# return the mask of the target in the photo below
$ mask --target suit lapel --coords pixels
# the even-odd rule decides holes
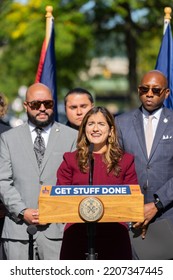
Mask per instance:
[[[25,123],[22,130],[20,130],[20,135],[21,141],[23,145],[22,146],[25,151],[25,152],[30,160],[34,166],[36,171],[39,173],[39,170],[35,154],[33,147],[33,145],[28,123]]]
[[[133,122],[134,128],[135,131],[138,139],[138,141],[145,156],[147,159],[147,154],[145,140],[144,130],[143,121],[143,115],[140,107],[139,109],[135,111]]]
[[[45,166],[47,161],[51,155],[52,151],[53,149],[54,151],[54,146],[57,145],[58,145],[58,136],[60,132],[60,128],[58,123],[54,123],[51,129],[49,137],[48,142],[44,156],[41,169],[42,172]]]
[[[47,161],[51,155],[53,149],[54,150],[54,145],[58,145],[58,138],[60,131],[60,127],[58,123],[54,123],[51,129],[48,142],[44,156],[41,169],[40,171],[39,169],[34,151],[33,146],[31,135],[28,124],[27,123],[23,125],[23,130],[20,131],[20,136],[22,143],[26,143],[23,146],[25,152],[30,160],[34,166],[38,174],[40,174],[43,170],[45,166]],[[61,147],[60,148],[61,150]]]
[[[156,132],[153,143],[150,155],[151,158],[156,149],[160,140],[163,137],[165,129],[166,129],[169,124],[169,113],[168,115],[166,111],[164,107],[161,113],[159,121]]]

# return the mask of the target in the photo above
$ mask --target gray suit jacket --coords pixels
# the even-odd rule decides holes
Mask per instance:
[[[154,200],[153,194],[157,194],[159,197],[165,208],[164,213],[160,215],[158,215],[157,219],[164,218],[169,218],[173,221],[173,111],[168,109],[164,107],[161,114],[149,159],[148,159],[147,155],[144,132],[143,124],[143,120],[141,108],[135,110],[131,112],[120,115],[115,118],[115,122],[118,132],[120,143],[125,150],[130,153],[134,154],[135,158],[135,165],[137,173],[138,178],[138,182],[144,195],[145,199],[145,203],[150,202]]]
[[[3,239],[4,238],[19,240],[28,240],[28,235],[26,231],[28,225],[20,221],[17,217],[20,211],[25,208],[31,208],[38,209],[38,199],[41,185],[56,185],[56,173],[59,166],[62,161],[64,152],[73,151],[76,147],[77,130],[76,131],[62,124],[55,122],[52,126],[41,170],[38,167],[35,154],[33,150],[33,145],[29,128],[27,123],[12,129],[2,134],[0,138],[0,197],[8,209],[9,213],[6,217],[2,234]],[[48,224],[50,225],[37,227],[49,238],[62,238],[63,232],[63,226],[60,224]]]

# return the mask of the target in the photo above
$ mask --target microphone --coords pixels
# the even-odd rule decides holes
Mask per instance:
[[[37,230],[37,227],[34,225],[29,225],[27,228],[27,232],[29,235],[29,260],[33,260],[33,235],[36,234]]]
[[[32,236],[37,232],[37,227],[34,225],[29,225],[27,228],[27,233]]]
[[[89,185],[93,185],[93,174],[94,164],[94,160],[92,155],[94,148],[94,144],[92,143],[90,143],[89,150]]]
[[[94,148],[94,143],[90,143],[89,148],[89,155],[92,155]]]
[[[97,258],[97,253],[95,253],[95,242],[96,228],[96,224],[94,223],[89,222],[88,224],[87,222],[87,227],[88,243],[88,247],[87,260],[93,260]],[[90,143],[89,150],[89,185],[93,185],[93,179],[94,163],[94,159],[92,154],[94,149],[94,144],[92,143]]]

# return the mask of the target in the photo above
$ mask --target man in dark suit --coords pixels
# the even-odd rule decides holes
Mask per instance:
[[[0,119],[0,134],[10,129],[10,126],[4,122],[4,121]]]
[[[6,113],[7,109],[7,107],[4,96],[1,92],[0,95],[0,134],[10,129],[10,126],[3,121],[2,118]],[[0,260],[4,259],[3,258],[2,246],[1,241],[1,236],[4,220],[5,213],[6,211],[4,206],[2,202],[0,200]]]
[[[66,125],[75,129],[78,130],[86,113],[94,106],[94,100],[90,92],[85,89],[81,88],[74,88],[67,93],[64,99],[65,110],[67,119],[68,120],[66,124]]]
[[[125,113],[116,117],[115,121],[119,136],[120,142],[125,151],[134,154],[135,158],[135,165],[138,178],[138,182],[144,195],[144,199],[145,203],[144,208],[144,221],[141,223],[137,223],[133,226],[136,228],[141,228],[141,233],[143,240],[147,235],[147,226],[152,222],[165,219],[173,225],[173,111],[164,107],[163,103],[170,93],[166,78],[161,72],[154,70],[145,74],[138,89],[139,98],[142,104],[140,108],[136,109],[131,112]],[[147,153],[147,145],[149,136],[146,136],[149,119],[152,119],[152,128],[150,128],[150,133],[152,130],[152,139],[151,150]],[[146,249],[152,252],[152,244]],[[158,258],[162,258],[162,252]],[[145,247],[145,242],[142,243]]]
[[[2,202],[0,200],[0,244],[1,242],[1,236],[4,220],[5,212],[5,208]],[[10,126],[8,125],[0,119],[0,134],[10,129]],[[2,253],[0,248],[0,259],[2,259]],[[1,95],[0,98],[0,107],[2,106],[1,99]],[[0,247],[1,249],[1,244]],[[1,113],[1,109],[0,111]]]
[[[76,147],[77,132],[73,129],[54,121],[54,114],[53,110],[54,104],[50,89],[46,86],[40,83],[35,83],[28,88],[26,95],[26,99],[24,103],[24,107],[28,116],[28,122],[21,125],[1,134],[0,141],[0,196],[8,211],[6,216],[2,233],[2,237],[4,248],[8,260],[24,260],[28,259],[28,255],[29,237],[27,231],[28,224],[37,226],[37,232],[34,236],[34,258],[43,260],[54,259],[58,259],[61,247],[64,225],[62,224],[39,224],[38,201],[41,185],[56,185],[56,173],[65,152],[74,150]],[[40,149],[40,153],[36,153],[36,149]]]
[[[0,133],[1,133],[10,129],[10,126],[2,120],[2,117],[6,114],[7,108],[7,107],[4,96],[1,92],[0,94]]]

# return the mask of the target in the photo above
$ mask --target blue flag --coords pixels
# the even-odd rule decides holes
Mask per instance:
[[[155,68],[156,69],[160,71],[167,77],[168,81],[168,86],[170,89],[170,94],[167,99],[165,99],[164,103],[167,108],[172,109],[173,109],[173,52],[172,33],[170,23],[168,23],[166,30],[163,37],[160,49],[157,60]]]
[[[52,22],[50,38],[48,44],[46,51],[45,48],[45,41],[44,41],[41,54],[40,60],[37,72],[36,78],[36,82],[40,82],[44,84],[49,87],[52,93],[54,102],[54,108],[55,120],[58,121],[58,117],[57,100],[57,94],[56,75],[56,62],[55,49],[55,45],[54,40],[55,42],[54,25],[54,21],[52,18]]]

